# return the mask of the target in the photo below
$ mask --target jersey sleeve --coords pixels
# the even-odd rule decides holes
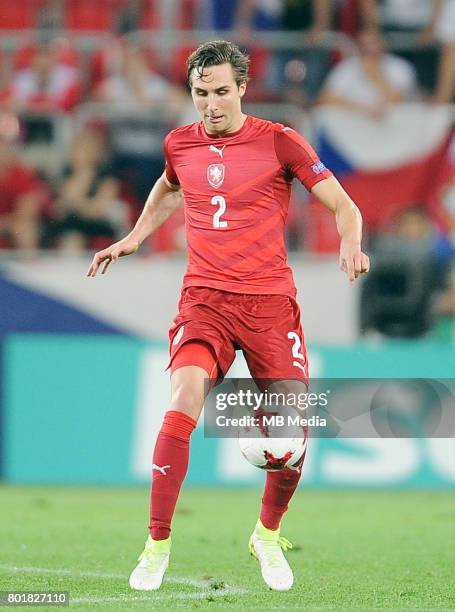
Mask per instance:
[[[297,178],[304,186],[309,191],[320,181],[332,176],[332,172],[325,167],[314,150],[304,137],[303,137],[291,128],[276,124],[274,135],[274,140],[275,152],[281,165],[289,174],[293,178]]]
[[[176,173],[173,166],[172,161],[171,155],[169,149],[169,143],[172,133],[169,133],[164,140],[163,146],[165,161],[165,174],[168,181],[170,183],[173,185],[179,185],[180,183]]]

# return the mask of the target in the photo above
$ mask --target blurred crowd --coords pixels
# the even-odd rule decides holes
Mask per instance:
[[[101,247],[125,233],[134,221],[152,184],[163,170],[162,139],[170,128],[194,120],[186,82],[185,58],[196,45],[184,35],[196,31],[216,32],[218,38],[230,37],[249,52],[252,61],[248,100],[255,102],[290,103],[303,111],[325,104],[350,109],[373,120],[381,118],[394,103],[418,101],[430,105],[454,103],[455,91],[455,0],[23,0],[17,3],[0,0],[0,249],[59,249],[73,251]],[[402,253],[420,247],[443,273],[437,276],[438,312],[449,314],[455,311],[452,264],[455,247],[455,173],[439,193],[439,215],[432,216],[416,203],[406,219],[396,218],[384,235],[373,237],[370,247],[383,254],[402,244]],[[150,240],[150,250],[173,252],[184,249],[182,212],[178,213]],[[288,238],[291,249],[307,248],[298,225],[306,222],[297,211],[291,209]],[[67,136],[59,145],[57,161],[53,156],[58,128]],[[374,314],[370,313],[363,322],[366,330]],[[274,34],[287,34],[282,45]],[[172,40],[163,38],[163,34],[172,30]],[[63,121],[64,129],[54,122],[56,118]]]

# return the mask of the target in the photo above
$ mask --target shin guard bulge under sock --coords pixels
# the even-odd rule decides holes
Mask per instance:
[[[281,520],[296,489],[301,475],[301,471],[296,469],[286,468],[275,472],[267,472],[265,486],[263,495],[260,515],[260,519],[262,523],[266,528],[274,530],[279,528]]]
[[[152,483],[150,499],[150,522],[149,529],[151,537],[155,540],[160,540],[168,538],[170,533],[170,527],[180,489],[187,472],[189,460],[189,443],[191,434],[196,425],[196,421],[185,413],[173,410],[165,414],[162,426],[157,438],[153,456],[152,477]]]

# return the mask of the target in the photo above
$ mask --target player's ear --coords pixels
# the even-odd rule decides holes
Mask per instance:
[[[244,82],[239,85],[239,94],[242,98],[245,93],[247,84],[245,83],[247,82]]]

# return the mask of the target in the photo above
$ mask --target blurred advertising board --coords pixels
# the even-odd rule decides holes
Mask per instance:
[[[122,336],[81,334],[17,334],[5,338],[3,345],[3,418],[2,429],[3,451],[3,477],[10,482],[64,484],[143,484],[148,483],[153,445],[169,400],[166,345]],[[447,429],[434,435],[415,437],[311,437],[302,482],[312,486],[423,487],[455,487],[455,434]],[[455,365],[452,346],[419,341],[343,347],[313,346],[309,350],[310,372],[313,377],[371,379],[379,378],[443,380],[455,383]],[[235,438],[205,437],[202,417],[192,439],[191,459],[187,485],[249,485],[262,483],[263,475],[242,458]],[[247,376],[245,363],[238,357],[229,375],[240,378]]]

